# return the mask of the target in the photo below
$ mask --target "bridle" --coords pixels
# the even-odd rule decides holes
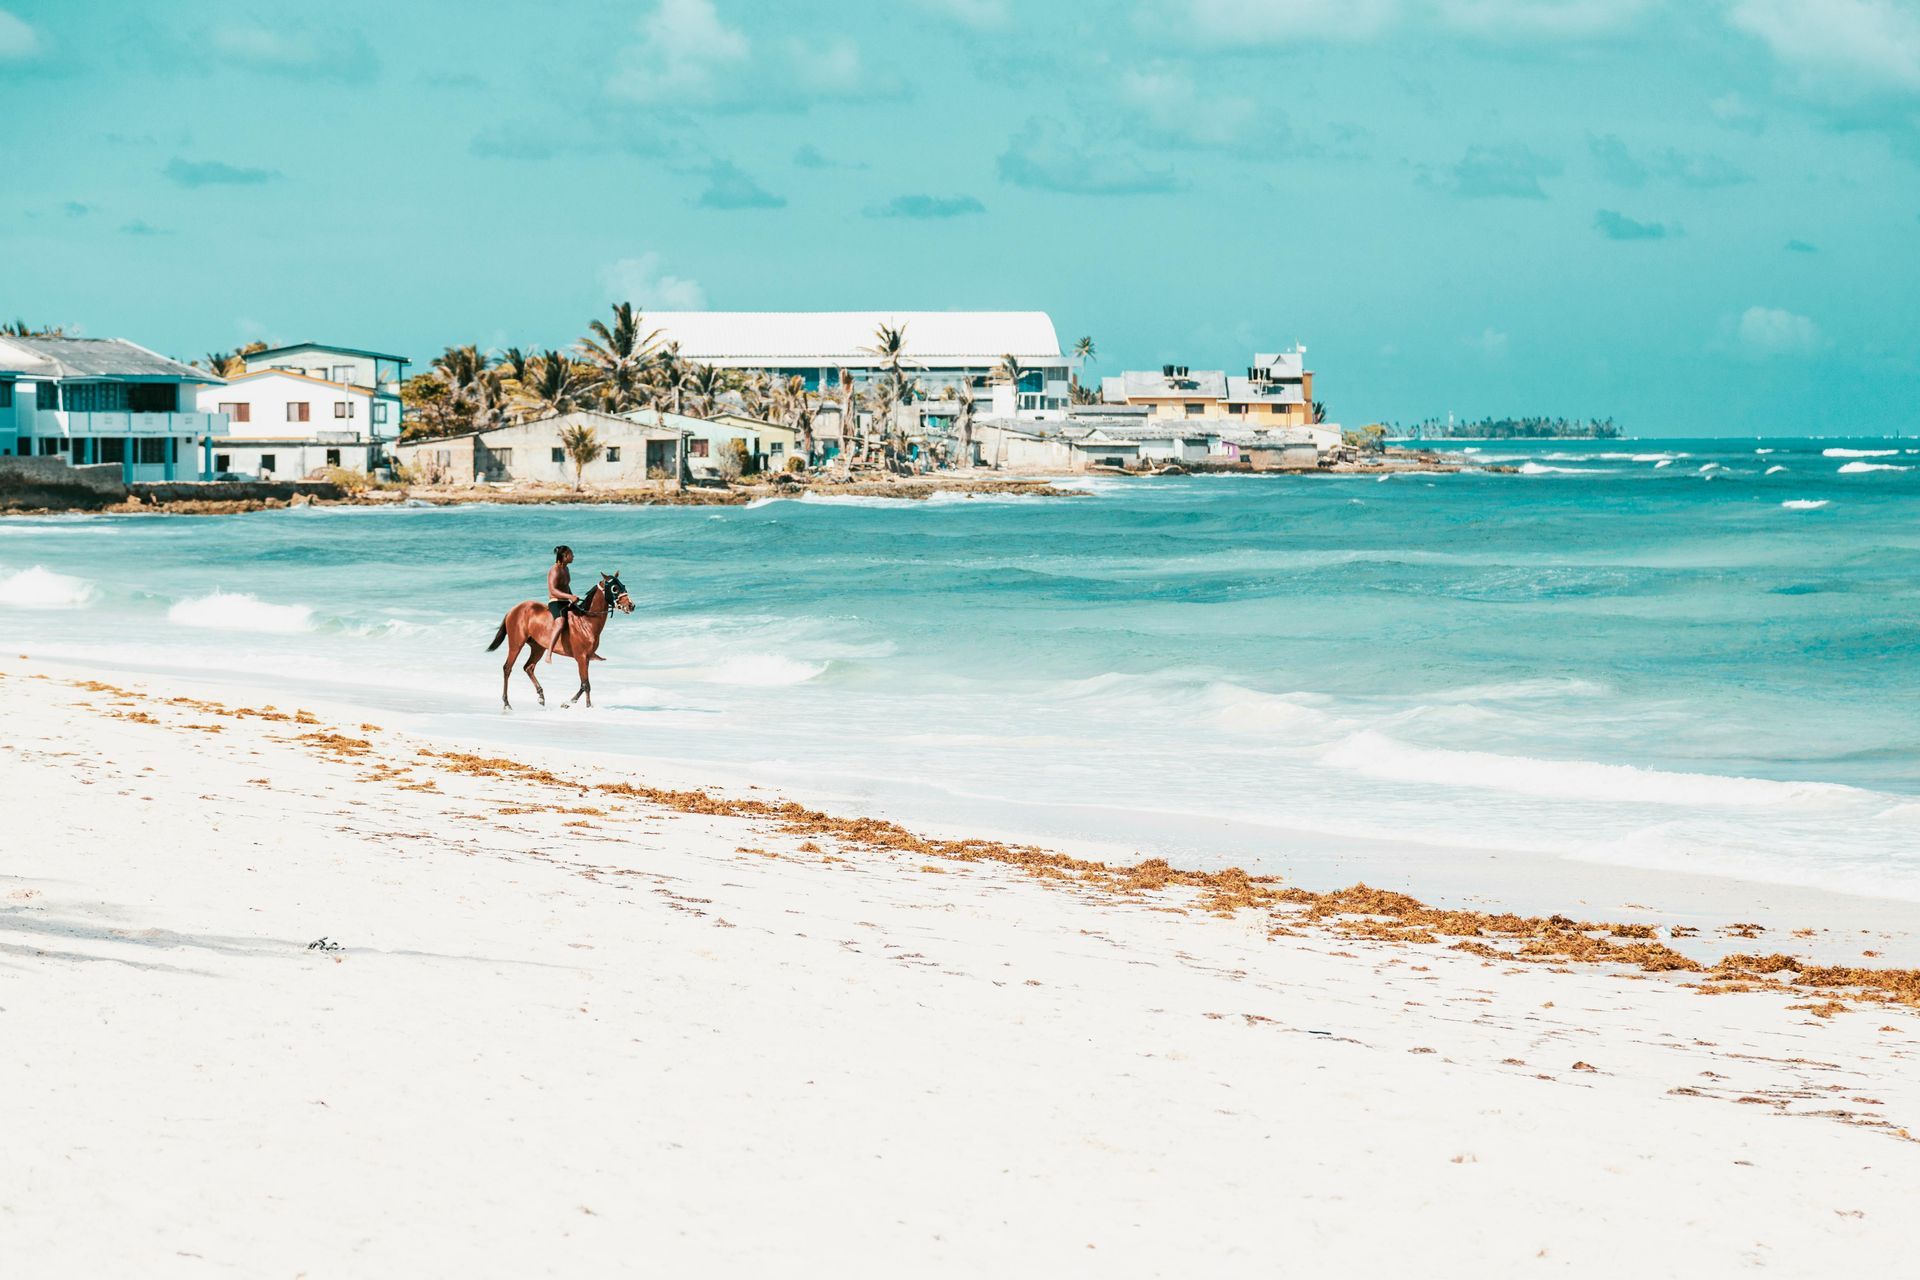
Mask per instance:
[[[633,609],[630,595],[616,573],[596,584],[588,594],[589,600],[596,592],[605,595],[606,608],[598,611],[584,609],[580,615],[584,617],[608,618],[616,611],[631,613]]]

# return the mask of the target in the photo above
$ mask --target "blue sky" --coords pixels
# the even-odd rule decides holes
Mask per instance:
[[[1078,5],[951,0],[795,5],[742,0],[552,0],[544,5],[339,0],[327,5],[0,0],[0,95],[10,196],[0,207],[0,311],[192,355],[251,338],[333,340],[429,357],[448,343],[560,345],[617,296],[662,309],[1037,308],[1052,313],[1063,342],[1093,334],[1104,373],[1167,362],[1234,369],[1255,349],[1303,342],[1335,419],[1349,423],[1453,413],[1611,415],[1636,434],[1920,429],[1920,0],[1086,0]]]

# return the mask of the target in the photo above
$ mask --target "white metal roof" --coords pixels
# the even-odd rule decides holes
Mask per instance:
[[[881,325],[904,328],[906,364],[910,367],[990,366],[1009,353],[1024,364],[1065,363],[1052,321],[1045,312],[914,311],[774,312],[708,312],[647,312],[646,328],[660,330],[662,342],[679,342],[682,357],[721,366],[872,366],[880,363],[870,350],[876,343],[875,332]]]

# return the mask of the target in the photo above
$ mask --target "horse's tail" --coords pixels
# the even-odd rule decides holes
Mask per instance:
[[[498,649],[505,641],[508,633],[506,624],[503,622],[500,626],[492,642],[488,647],[487,651],[491,652]]]

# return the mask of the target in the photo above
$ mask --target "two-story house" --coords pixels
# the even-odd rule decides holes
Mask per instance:
[[[248,371],[200,395],[200,409],[224,415],[227,430],[209,440],[203,465],[210,477],[242,476],[266,479],[298,479],[332,467],[368,473],[380,464],[387,446],[400,433],[402,410],[398,384],[408,360],[394,355],[309,343],[252,353],[244,358]]]
[[[122,339],[0,336],[0,451],[18,456],[61,456],[74,465],[118,463],[127,482],[190,479],[201,472],[195,449],[202,438],[225,430],[224,420],[196,405],[200,389],[222,384],[218,376],[171,359]]]

